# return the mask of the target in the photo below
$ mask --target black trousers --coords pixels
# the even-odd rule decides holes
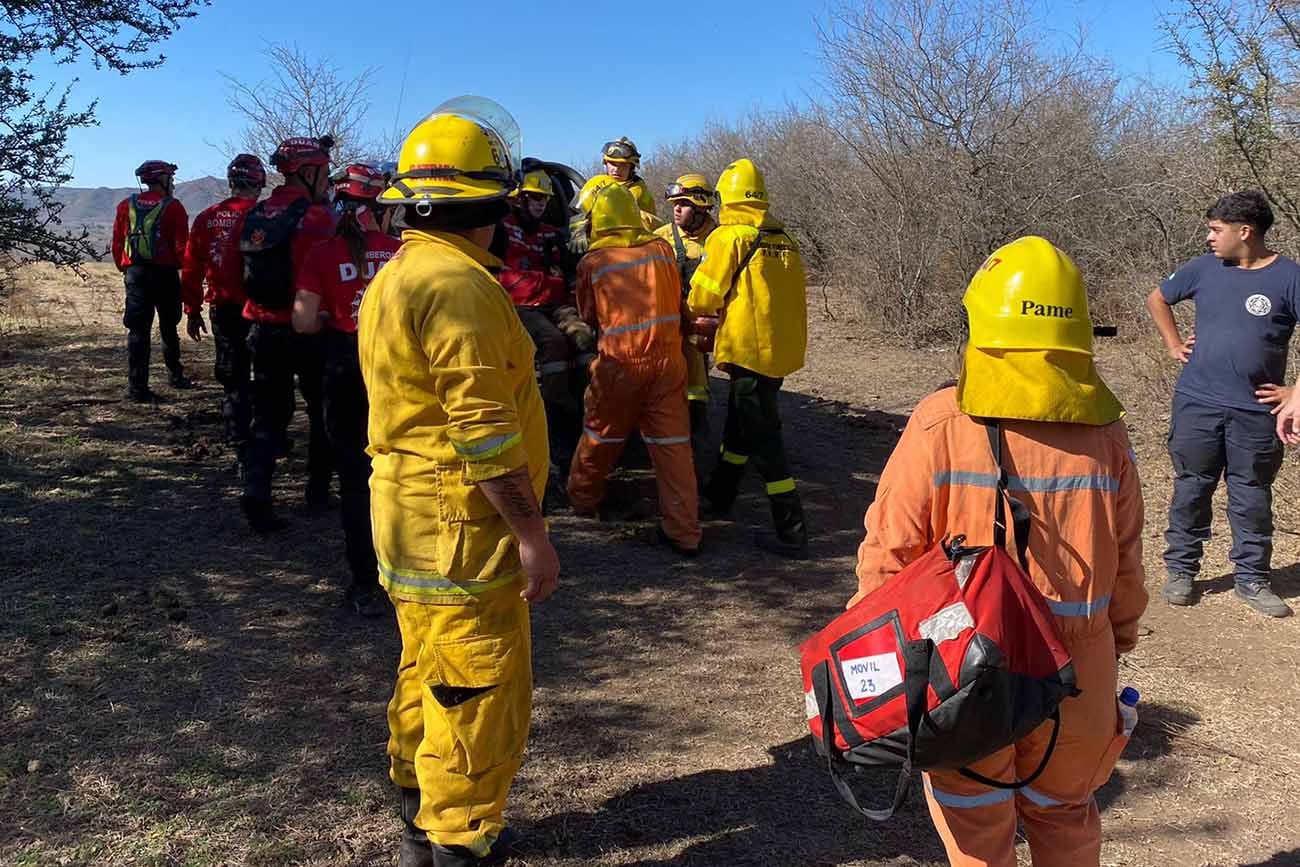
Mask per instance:
[[[247,343],[251,322],[242,316],[243,304],[224,304],[210,308],[212,334],[215,348],[214,376],[223,386],[225,395],[222,406],[226,440],[242,456],[249,440],[252,392],[251,371],[251,354]]]
[[[765,484],[777,533],[786,541],[799,542],[807,540],[800,498],[790,471],[784,447],[778,399],[783,379],[770,377],[733,365],[729,365],[730,384],[722,447],[717,463],[702,492],[716,508],[727,509],[734,503],[747,466],[752,463]]]
[[[327,490],[332,470],[332,458],[323,422],[322,391],[323,350],[319,335],[301,335],[294,332],[289,324],[254,322],[249,328],[248,342],[253,368],[252,404],[249,444],[245,466],[245,497],[270,502],[276,457],[295,409],[294,378],[306,404],[310,428],[308,458],[308,492]]]
[[[322,336],[324,343],[323,391],[324,421],[339,480],[340,510],[347,560],[352,576],[354,589],[378,587],[378,569],[371,531],[369,485],[371,462],[366,450],[368,443],[368,400],[359,365],[356,335],[325,328]]]
[[[125,291],[125,310],[122,323],[128,331],[128,380],[131,391],[142,391],[148,389],[152,331],[155,311],[158,319],[165,365],[174,377],[184,374],[180,359],[180,343],[177,327],[181,318],[181,289],[178,269],[147,264],[130,265],[124,273]]]

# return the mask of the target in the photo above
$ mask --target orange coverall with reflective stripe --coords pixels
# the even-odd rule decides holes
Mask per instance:
[[[928,773],[924,784],[931,814],[954,867],[1015,867],[1016,816],[1023,821],[1035,867],[1095,867],[1100,861],[1101,827],[1093,792],[1108,779],[1124,743],[1117,711],[1117,655],[1134,649],[1138,623],[1147,603],[1142,562],[1143,503],[1131,447],[1123,421],[1103,426],[1004,420],[1004,459],[1011,495],[1026,504],[1032,516],[1028,553],[1031,578],[1047,599],[1075,667],[1081,694],[1061,704],[1061,728],[1056,750],[1041,777],[1020,791],[991,789],[949,770]],[[954,388],[933,393],[917,406],[881,477],[874,500],[866,515],[867,536],[859,548],[857,570],[859,590],[849,605],[873,591],[947,535],[965,534],[970,545],[991,545],[997,471],[984,425],[959,411]],[[1050,721],[1011,746],[971,766],[980,774],[1002,780],[1026,777],[1039,765],[1051,731]]]
[[[665,241],[657,239],[636,246],[603,248],[588,252],[578,264],[576,293],[579,310],[584,320],[600,329],[597,359],[591,364],[591,382],[585,397],[585,430],[573,458],[568,485],[569,502],[577,511],[594,511],[604,497],[607,476],[617,462],[631,429],[639,427],[654,467],[664,533],[678,545],[691,550],[699,546],[698,496],[690,442],[690,422],[685,391],[686,365],[682,350],[682,293],[674,253]]]

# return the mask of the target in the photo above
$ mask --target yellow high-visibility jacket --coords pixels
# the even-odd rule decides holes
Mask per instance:
[[[673,248],[678,265],[679,273],[683,273],[684,282],[688,288],[690,278],[704,254],[704,246],[707,239],[718,225],[712,216],[706,215],[705,221],[697,232],[691,233],[677,228],[673,222],[669,221],[659,228],[654,230],[654,234],[666,240]]]
[[[358,349],[370,404],[368,453],[372,456],[371,515],[381,583],[395,598],[420,602],[465,603],[474,595],[521,580],[517,540],[476,483],[527,466],[538,501],[543,497],[549,462],[547,428],[533,367],[535,349],[506,292],[487,269],[501,263],[485,250],[452,233],[407,231],[400,252],[379,272],[366,291],[359,312]]]
[[[658,217],[655,198],[644,179],[639,177],[634,180],[624,184],[633,195],[636,200],[640,210],[654,218],[655,226],[646,225],[647,230],[653,230],[663,223]],[[643,221],[647,219],[643,215]]]
[[[693,275],[687,303],[692,315],[721,315],[713,354],[718,365],[733,364],[773,378],[781,378],[804,367],[807,336],[806,281],[797,243],[785,232],[782,223],[753,205],[728,205],[721,208],[718,227],[707,237],[703,260]]]

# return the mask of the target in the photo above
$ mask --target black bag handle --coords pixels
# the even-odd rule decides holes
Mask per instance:
[[[915,742],[923,722],[933,728],[933,723],[926,711],[931,661],[935,647],[932,640],[924,639],[905,644],[903,654],[905,663],[904,692],[907,709],[908,731],[907,755],[900,769],[892,803],[881,809],[863,808],[839,768],[848,763],[837,759],[838,752],[835,742],[834,696],[829,661],[814,669],[813,686],[822,725],[822,743],[831,780],[844,801],[869,820],[883,822],[893,817],[906,799],[910,790],[912,774],[915,764]],[[987,777],[967,768],[957,769],[960,774],[976,782],[999,790],[1018,790],[1034,783],[1045,770],[1056,748],[1060,729],[1060,715],[1058,707],[1050,717],[1053,727],[1047,747],[1039,764],[1031,774],[1021,780],[1001,781]]]
[[[1008,476],[1002,460],[1003,446],[1000,422],[996,419],[986,422],[986,429],[997,470],[997,484],[996,507],[994,525],[994,543],[1000,548],[1005,548],[1007,539],[1004,501],[1010,506],[1017,555],[1020,566],[1027,573],[1029,569],[1027,555],[1031,518],[1028,509],[1021,501],[1010,496],[1008,489]]]
[[[829,662],[820,664],[814,671],[813,685],[823,729],[822,745],[826,755],[828,771],[833,784],[843,800],[868,819],[879,822],[892,818],[906,799],[911,783],[912,731],[909,699],[909,757],[900,769],[892,804],[882,809],[873,809],[862,806],[843,776],[840,766],[848,763],[837,759],[837,748],[835,744],[835,724],[831,702],[833,695]]]

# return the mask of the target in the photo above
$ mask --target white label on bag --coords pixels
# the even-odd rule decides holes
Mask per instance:
[[[820,712],[814,691],[811,690],[805,693],[805,706],[806,718],[809,720],[815,719],[819,716]]]
[[[901,684],[903,679],[896,654],[892,652],[853,659],[841,660],[842,673],[848,686],[850,697],[857,700],[874,698]]]

